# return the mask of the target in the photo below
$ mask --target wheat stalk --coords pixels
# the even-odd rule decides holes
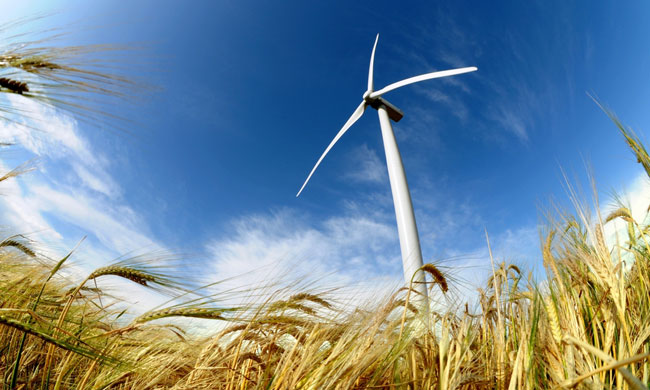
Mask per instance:
[[[115,359],[102,355],[91,349],[82,348],[56,338],[38,329],[27,323],[24,323],[20,321],[0,315],[0,324],[16,329],[23,333],[31,335],[44,341],[49,344],[80,355],[91,358],[99,358],[106,362],[111,362],[116,363]]]
[[[591,373],[582,376],[576,379],[577,382],[597,373],[603,371],[617,369],[622,374],[625,381],[633,388],[637,390],[644,390],[648,388],[627,369],[623,367],[637,361],[644,360],[650,357],[650,353],[645,353],[634,356],[630,358],[617,361],[609,355],[601,350],[583,341],[571,336],[565,336],[563,339],[564,342],[581,347],[594,354],[609,364],[598,369]]]

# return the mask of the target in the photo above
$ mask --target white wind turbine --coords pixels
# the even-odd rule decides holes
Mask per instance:
[[[390,120],[397,122],[403,117],[403,113],[396,107],[384,99],[382,95],[404,86],[426,80],[476,71],[477,67],[468,67],[424,74],[393,83],[377,91],[374,91],[373,80],[374,57],[379,35],[377,34],[370,60],[367,91],[363,95],[363,100],[325,150],[315,165],[296,196],[297,198],[303,190],[321,162],[333,146],[362,115],[368,106],[377,109],[380,123],[397,222],[403,265],[404,276],[407,286],[413,279],[415,288],[425,299],[427,295],[424,276],[421,272],[414,276],[415,273],[423,264],[417,228],[410,195],[403,165]]]

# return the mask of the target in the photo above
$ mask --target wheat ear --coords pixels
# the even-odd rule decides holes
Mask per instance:
[[[153,311],[145,314],[137,318],[133,323],[142,323],[152,321],[158,319],[172,317],[187,317],[209,319],[213,319],[226,320],[222,316],[223,310],[208,308],[169,308]]]
[[[430,274],[433,278],[435,282],[440,286],[441,289],[445,294],[448,290],[448,286],[447,281],[442,272],[433,264],[428,263],[424,265],[419,269]]]

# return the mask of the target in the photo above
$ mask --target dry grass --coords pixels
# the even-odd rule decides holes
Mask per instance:
[[[645,389],[650,380],[650,270],[647,225],[633,219],[629,210],[621,206],[604,221],[566,216],[550,222],[541,247],[548,276],[543,284],[535,284],[516,266],[503,263],[494,265],[494,272],[480,292],[480,308],[476,313],[452,311],[428,313],[428,322],[422,320],[426,314],[407,302],[411,288],[389,293],[379,306],[363,311],[335,306],[327,295],[304,292],[243,307],[223,307],[210,297],[189,298],[188,289],[143,259],[131,259],[98,269],[77,285],[55,275],[63,263],[48,265],[18,237],[7,238],[0,245],[0,288],[2,295],[0,314],[0,366],[7,389],[15,379],[15,388],[28,389],[359,389],[521,389],[556,388]],[[167,294],[186,298],[186,303],[156,309],[127,323],[101,288],[86,288],[85,283],[108,276],[118,277],[146,288],[164,287]],[[608,247],[602,226],[617,218],[629,225],[625,242]],[[185,317],[214,320],[216,330],[210,335],[187,334],[182,324]],[[448,291],[447,278],[434,264],[423,267],[443,292]],[[18,355],[22,354],[17,371],[14,366]],[[163,322],[174,317],[174,324]],[[267,296],[280,296],[268,291]],[[621,267],[623,261],[632,265]]]

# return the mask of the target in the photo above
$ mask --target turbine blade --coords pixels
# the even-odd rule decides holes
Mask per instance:
[[[430,79],[445,77],[476,71],[478,69],[475,67],[464,67],[466,68],[461,68],[443,71],[434,72],[408,78],[391,84],[385,87],[378,91],[370,93],[370,98],[375,98],[384,94],[391,91],[407,85]]]
[[[315,171],[323,159],[333,146],[345,133],[363,114],[365,110],[366,106],[366,102],[362,101],[360,105],[358,106],[344,125],[328,146],[319,159],[311,171],[309,175],[300,189],[296,196],[297,198],[305,187]]]
[[[374,88],[373,82],[374,78],[374,58],[379,36],[379,34],[377,34],[375,42],[373,48],[370,61],[368,79],[368,87],[367,91],[372,92]]]

